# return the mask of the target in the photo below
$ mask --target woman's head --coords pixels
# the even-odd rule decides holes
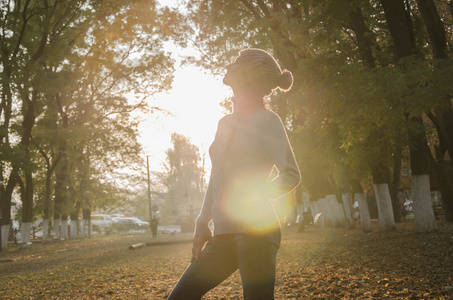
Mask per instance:
[[[242,82],[248,85],[255,90],[265,96],[271,94],[273,90],[278,88],[283,91],[287,91],[292,87],[293,79],[291,72],[286,70],[282,71],[277,61],[266,51],[259,49],[250,48],[240,51],[234,64],[238,64],[236,73],[238,74],[236,82],[239,83]],[[235,82],[233,81],[224,80],[225,84],[232,86]],[[242,81],[240,77],[243,77]]]

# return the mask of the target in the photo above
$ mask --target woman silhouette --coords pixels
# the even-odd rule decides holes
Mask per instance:
[[[281,71],[279,64],[268,52],[258,49],[246,49],[241,51],[233,63],[228,65],[223,82],[232,88],[234,94],[233,103],[233,113],[225,116],[219,122],[217,132],[209,151],[212,163],[211,175],[202,208],[197,220],[192,252],[192,261],[167,299],[200,299],[207,292],[218,285],[238,269],[241,277],[244,299],[274,299],[276,257],[280,242],[280,225],[270,200],[276,199],[294,189],[299,184],[300,174],[282,122],[276,114],[265,108],[264,99],[276,89],[287,91],[292,87],[292,75],[288,70]],[[274,178],[269,178],[275,167],[279,174]],[[211,220],[214,226],[213,235],[208,225]]]

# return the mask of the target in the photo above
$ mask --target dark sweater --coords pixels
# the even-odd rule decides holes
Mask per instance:
[[[208,187],[200,214],[197,220],[195,236],[211,235],[208,225],[209,221],[214,220],[214,235],[251,232],[260,232],[277,228],[279,224],[271,200],[278,198],[294,189],[300,181],[300,173],[284,127],[279,117],[274,113],[263,107],[249,113],[236,114],[228,114],[219,121],[217,132],[209,151],[212,163],[212,169]]]

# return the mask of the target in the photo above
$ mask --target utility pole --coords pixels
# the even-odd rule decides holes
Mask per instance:
[[[150,178],[149,161],[149,155],[146,156],[147,169],[147,173],[148,193],[149,211],[149,217],[150,223],[149,221],[150,227],[150,232],[152,232],[152,202],[151,197],[150,182]]]

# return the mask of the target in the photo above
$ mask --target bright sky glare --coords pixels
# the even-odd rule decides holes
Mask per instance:
[[[206,154],[207,167],[211,167],[208,157],[208,149],[214,138],[218,121],[224,114],[224,109],[218,104],[232,94],[230,89],[222,84],[222,77],[215,77],[194,66],[178,67],[174,75],[173,88],[167,93],[160,94],[149,100],[150,106],[158,107],[169,112],[170,114],[159,112],[145,116],[146,120],[140,124],[140,141],[143,146],[145,155],[150,155],[150,170],[161,170],[162,162],[166,157],[165,153],[171,146],[171,134],[175,132],[187,136],[191,142],[200,149],[200,155]],[[181,56],[188,55],[197,55],[196,50],[188,48],[184,49],[176,47],[170,42],[165,45],[167,51],[171,51],[178,66]],[[175,8],[183,6],[184,1],[178,0],[159,0],[160,5]]]
[[[176,132],[189,137],[191,143],[199,147],[201,155],[208,152],[209,147],[213,140],[217,126],[218,121],[224,114],[224,109],[218,104],[230,95],[230,90],[222,82],[222,78],[216,77],[206,74],[197,67],[187,66],[176,70],[173,87],[168,93],[156,95],[154,100],[150,100],[150,106],[156,106],[169,112],[171,115],[160,112],[148,115],[146,121],[142,122],[140,126],[140,132],[141,136],[140,141],[143,146],[146,155],[151,155],[150,160],[150,170],[157,170],[161,169],[161,163],[166,157],[165,151],[171,147],[171,133]]]

